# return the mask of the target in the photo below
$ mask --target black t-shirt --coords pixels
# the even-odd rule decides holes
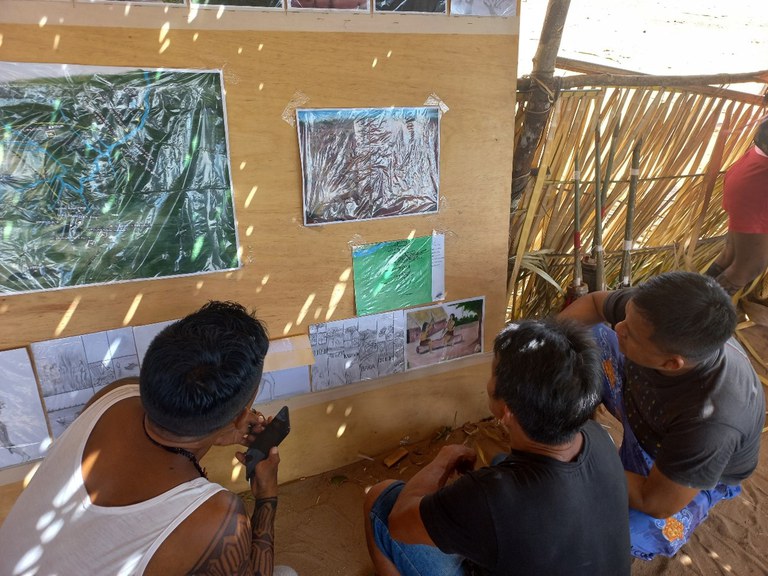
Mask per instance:
[[[541,455],[513,450],[502,463],[466,474],[437,492],[422,499],[420,506],[421,518],[432,540],[443,552],[461,554],[492,575],[559,576],[625,576],[630,574],[629,534],[626,480],[615,446],[607,433],[597,423],[590,421],[583,427],[584,445],[576,461],[566,463]]]
[[[712,489],[717,483],[738,484],[753,472],[758,462],[760,439],[765,418],[764,391],[747,355],[735,339],[731,338],[722,348],[688,372],[680,376],[666,376],[625,359],[624,407],[630,426],[641,445],[655,460],[654,464],[665,476],[682,485],[700,489]],[[610,293],[604,304],[604,318],[613,325],[624,319],[626,305],[634,293],[631,288]]]

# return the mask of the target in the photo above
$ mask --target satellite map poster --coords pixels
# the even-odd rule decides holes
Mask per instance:
[[[298,135],[302,166],[304,219],[305,226],[432,213],[438,212],[439,188],[439,146],[440,114],[438,106],[411,108],[303,109],[296,110]]]
[[[239,263],[221,71],[139,69],[0,62],[0,295],[91,284],[193,274],[238,268]]]

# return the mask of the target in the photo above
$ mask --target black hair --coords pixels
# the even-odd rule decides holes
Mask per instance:
[[[709,356],[721,347],[733,335],[737,321],[736,311],[731,299],[714,278],[692,272],[674,271],[658,275],[637,286],[631,300],[639,313],[653,328],[651,339],[661,352],[679,355],[688,360],[699,361]]]
[[[140,372],[140,389],[142,404],[151,421],[167,431],[179,436],[190,437],[202,437],[231,423],[256,393],[260,382],[264,360],[269,344],[267,332],[263,324],[238,303],[211,301],[197,311],[166,327],[153,339],[148,348]]]
[[[496,385],[493,397],[502,399],[516,418],[525,434],[534,441],[553,446],[569,442],[593,413],[601,398],[601,366],[600,355],[588,330],[575,322],[566,320],[549,319],[540,321],[525,320],[508,325],[495,339],[494,350],[497,364],[495,369]]]
[[[754,142],[757,147],[762,151],[768,155],[768,119],[765,119],[759,124],[756,132],[754,138]]]

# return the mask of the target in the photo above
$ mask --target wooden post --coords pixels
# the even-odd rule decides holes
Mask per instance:
[[[530,176],[532,160],[549,116],[549,112],[555,97],[554,88],[554,78],[555,62],[562,37],[562,33],[571,0],[550,0],[547,9],[537,50],[533,60],[533,70],[530,77],[530,93],[527,102],[521,135],[514,152],[512,190],[511,189],[512,212],[516,209]]]
[[[510,217],[516,211],[521,198],[530,178],[533,158],[548,120],[551,107],[555,99],[554,82],[555,62],[562,37],[562,33],[570,4],[570,0],[549,0],[538,47],[533,60],[533,70],[530,77],[531,81],[530,93],[526,105],[522,131],[514,150],[511,195]],[[514,281],[511,277],[513,269],[511,258],[515,252],[514,239],[510,238],[509,247],[510,262],[507,273],[508,287]]]

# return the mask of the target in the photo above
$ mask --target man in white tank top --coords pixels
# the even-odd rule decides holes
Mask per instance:
[[[213,445],[247,445],[264,429],[265,417],[249,409],[257,393],[269,339],[264,326],[241,306],[233,303],[213,302],[166,328],[150,343],[138,380],[121,380],[101,391],[56,443],[0,528],[0,574],[6,576],[91,575],[275,575],[273,541],[279,456],[276,447],[256,468],[251,487],[256,503],[250,519],[240,497],[207,479],[199,461]]]

